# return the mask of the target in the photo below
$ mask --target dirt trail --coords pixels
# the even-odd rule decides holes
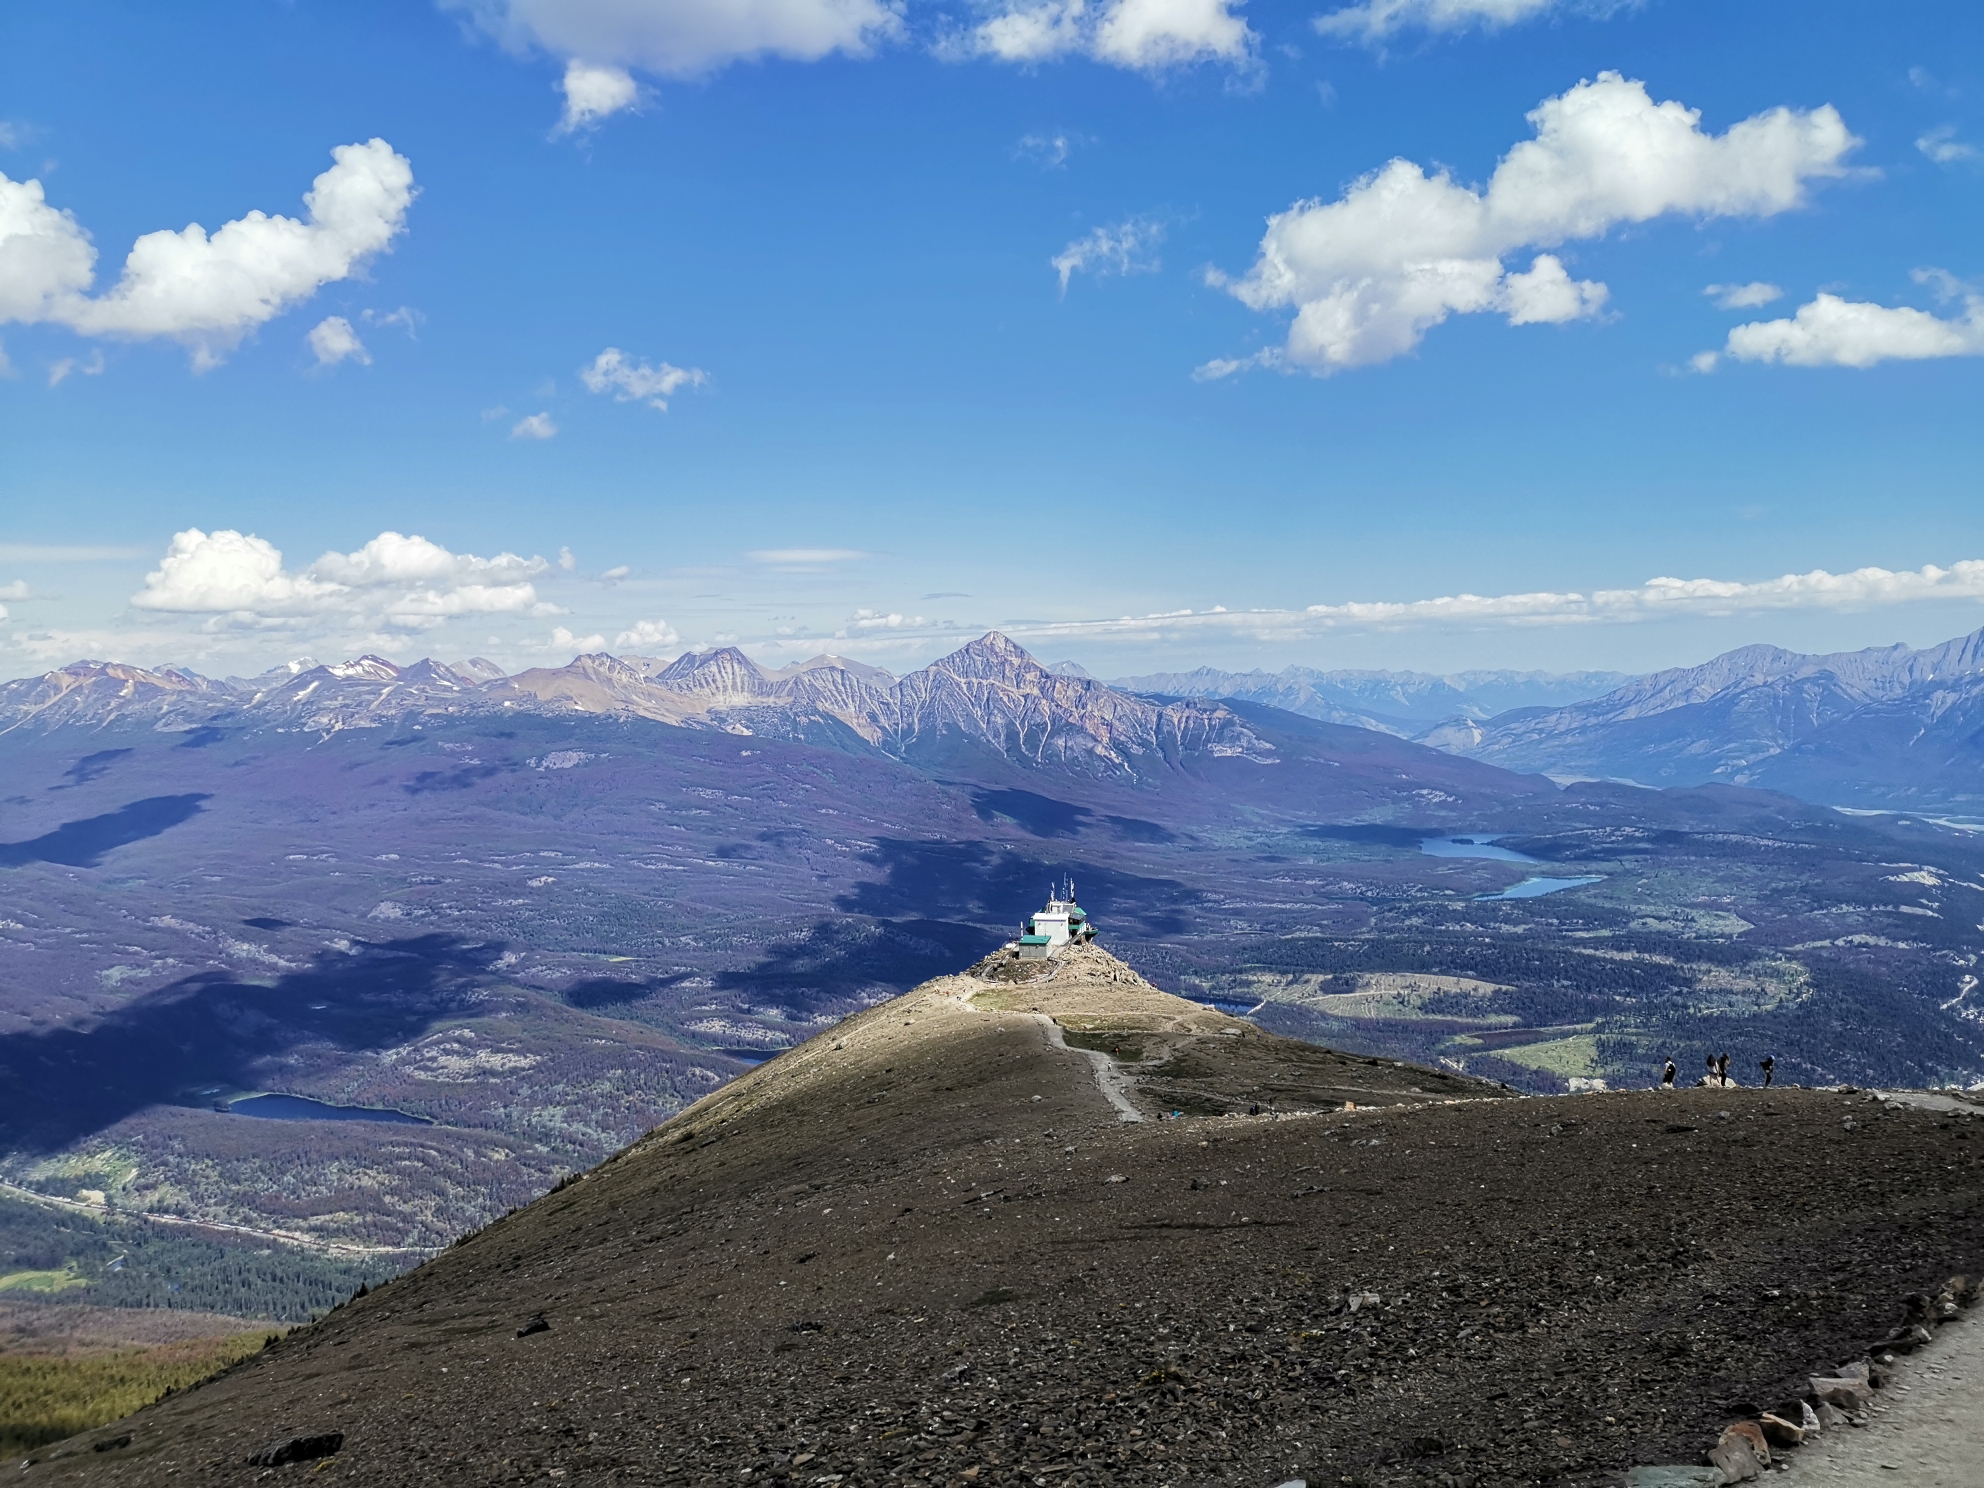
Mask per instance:
[[[1974,1488],[1984,1480],[1984,1328],[1973,1318],[1940,1329],[1934,1341],[1906,1359],[1896,1380],[1879,1393],[1866,1428],[1835,1430],[1784,1456],[1790,1472],[1797,1479],[1819,1484],[1879,1483],[1894,1488]]]
[[[1049,1045],[1058,1051],[1085,1055],[1091,1064],[1096,1084],[1102,1094],[1117,1111],[1119,1120],[1125,1122],[1140,1122],[1146,1119],[1125,1093],[1135,1084],[1133,1078],[1120,1070],[1113,1058],[1106,1052],[1068,1048],[1062,1027],[1046,1014],[1031,1014],[1032,1018],[1041,1026]]]

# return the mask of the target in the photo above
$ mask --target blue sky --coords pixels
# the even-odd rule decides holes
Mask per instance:
[[[86,654],[242,673],[297,654],[489,655],[510,666],[561,663],[582,647],[662,653],[734,639],[771,663],[831,649],[904,671],[993,624],[1105,675],[1179,666],[1657,667],[1760,639],[1812,650],[1940,638],[1984,624],[1984,307],[1984,13],[1963,5],[1375,0],[1365,7],[1210,0],[885,5],[872,0],[504,0],[449,5],[247,1],[182,9],[84,3],[9,12],[0,53],[0,675],[25,675]]]

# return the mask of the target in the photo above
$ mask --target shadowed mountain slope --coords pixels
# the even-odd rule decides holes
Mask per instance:
[[[1725,1419],[1802,1386],[1802,1374],[1860,1349],[1899,1319],[1903,1298],[1978,1260],[1984,1229],[1976,1144],[1948,1118],[1805,1091],[1614,1094],[1543,1103],[1405,1065],[1331,1055],[1166,996],[1095,948],[1034,967],[1001,954],[860,1014],[719,1090],[599,1168],[200,1388],[42,1453],[29,1479],[133,1484],[248,1483],[254,1450],[292,1434],[343,1433],[325,1476],[369,1482],[939,1483],[1271,1484],[1292,1476],[1377,1483],[1595,1483],[1631,1461],[1693,1460]],[[1181,1082],[1227,1104],[1275,1095],[1287,1118],[1150,1118]]]
[[[1984,630],[1921,651],[1899,645],[1831,655],[1805,655],[1769,646],[1742,647],[1699,666],[1654,673],[1594,698],[1554,709],[1528,708],[1483,721],[1458,720],[1421,736],[1425,742],[1515,769],[1634,780],[1649,785],[1724,783],[1756,785],[1830,803],[1879,808],[1961,807],[1984,796]]]

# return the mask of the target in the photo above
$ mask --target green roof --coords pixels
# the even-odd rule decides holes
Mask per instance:
[[[1051,944],[1051,937],[1035,934],[1029,934],[1021,937],[1020,941],[1021,945],[1032,944]]]

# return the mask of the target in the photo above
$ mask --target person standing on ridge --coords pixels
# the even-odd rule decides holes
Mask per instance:
[[[1677,1066],[1672,1059],[1668,1059],[1665,1063],[1662,1075],[1661,1088],[1670,1090],[1675,1088],[1678,1072]]]
[[[1774,1077],[1775,1061],[1774,1056],[1767,1056],[1759,1062],[1759,1068],[1763,1076],[1763,1088],[1768,1089],[1771,1085]]]
[[[1721,1087],[1725,1088],[1729,1085],[1728,1073],[1729,1055],[1725,1052],[1717,1056],[1715,1063],[1715,1070],[1718,1082]]]

